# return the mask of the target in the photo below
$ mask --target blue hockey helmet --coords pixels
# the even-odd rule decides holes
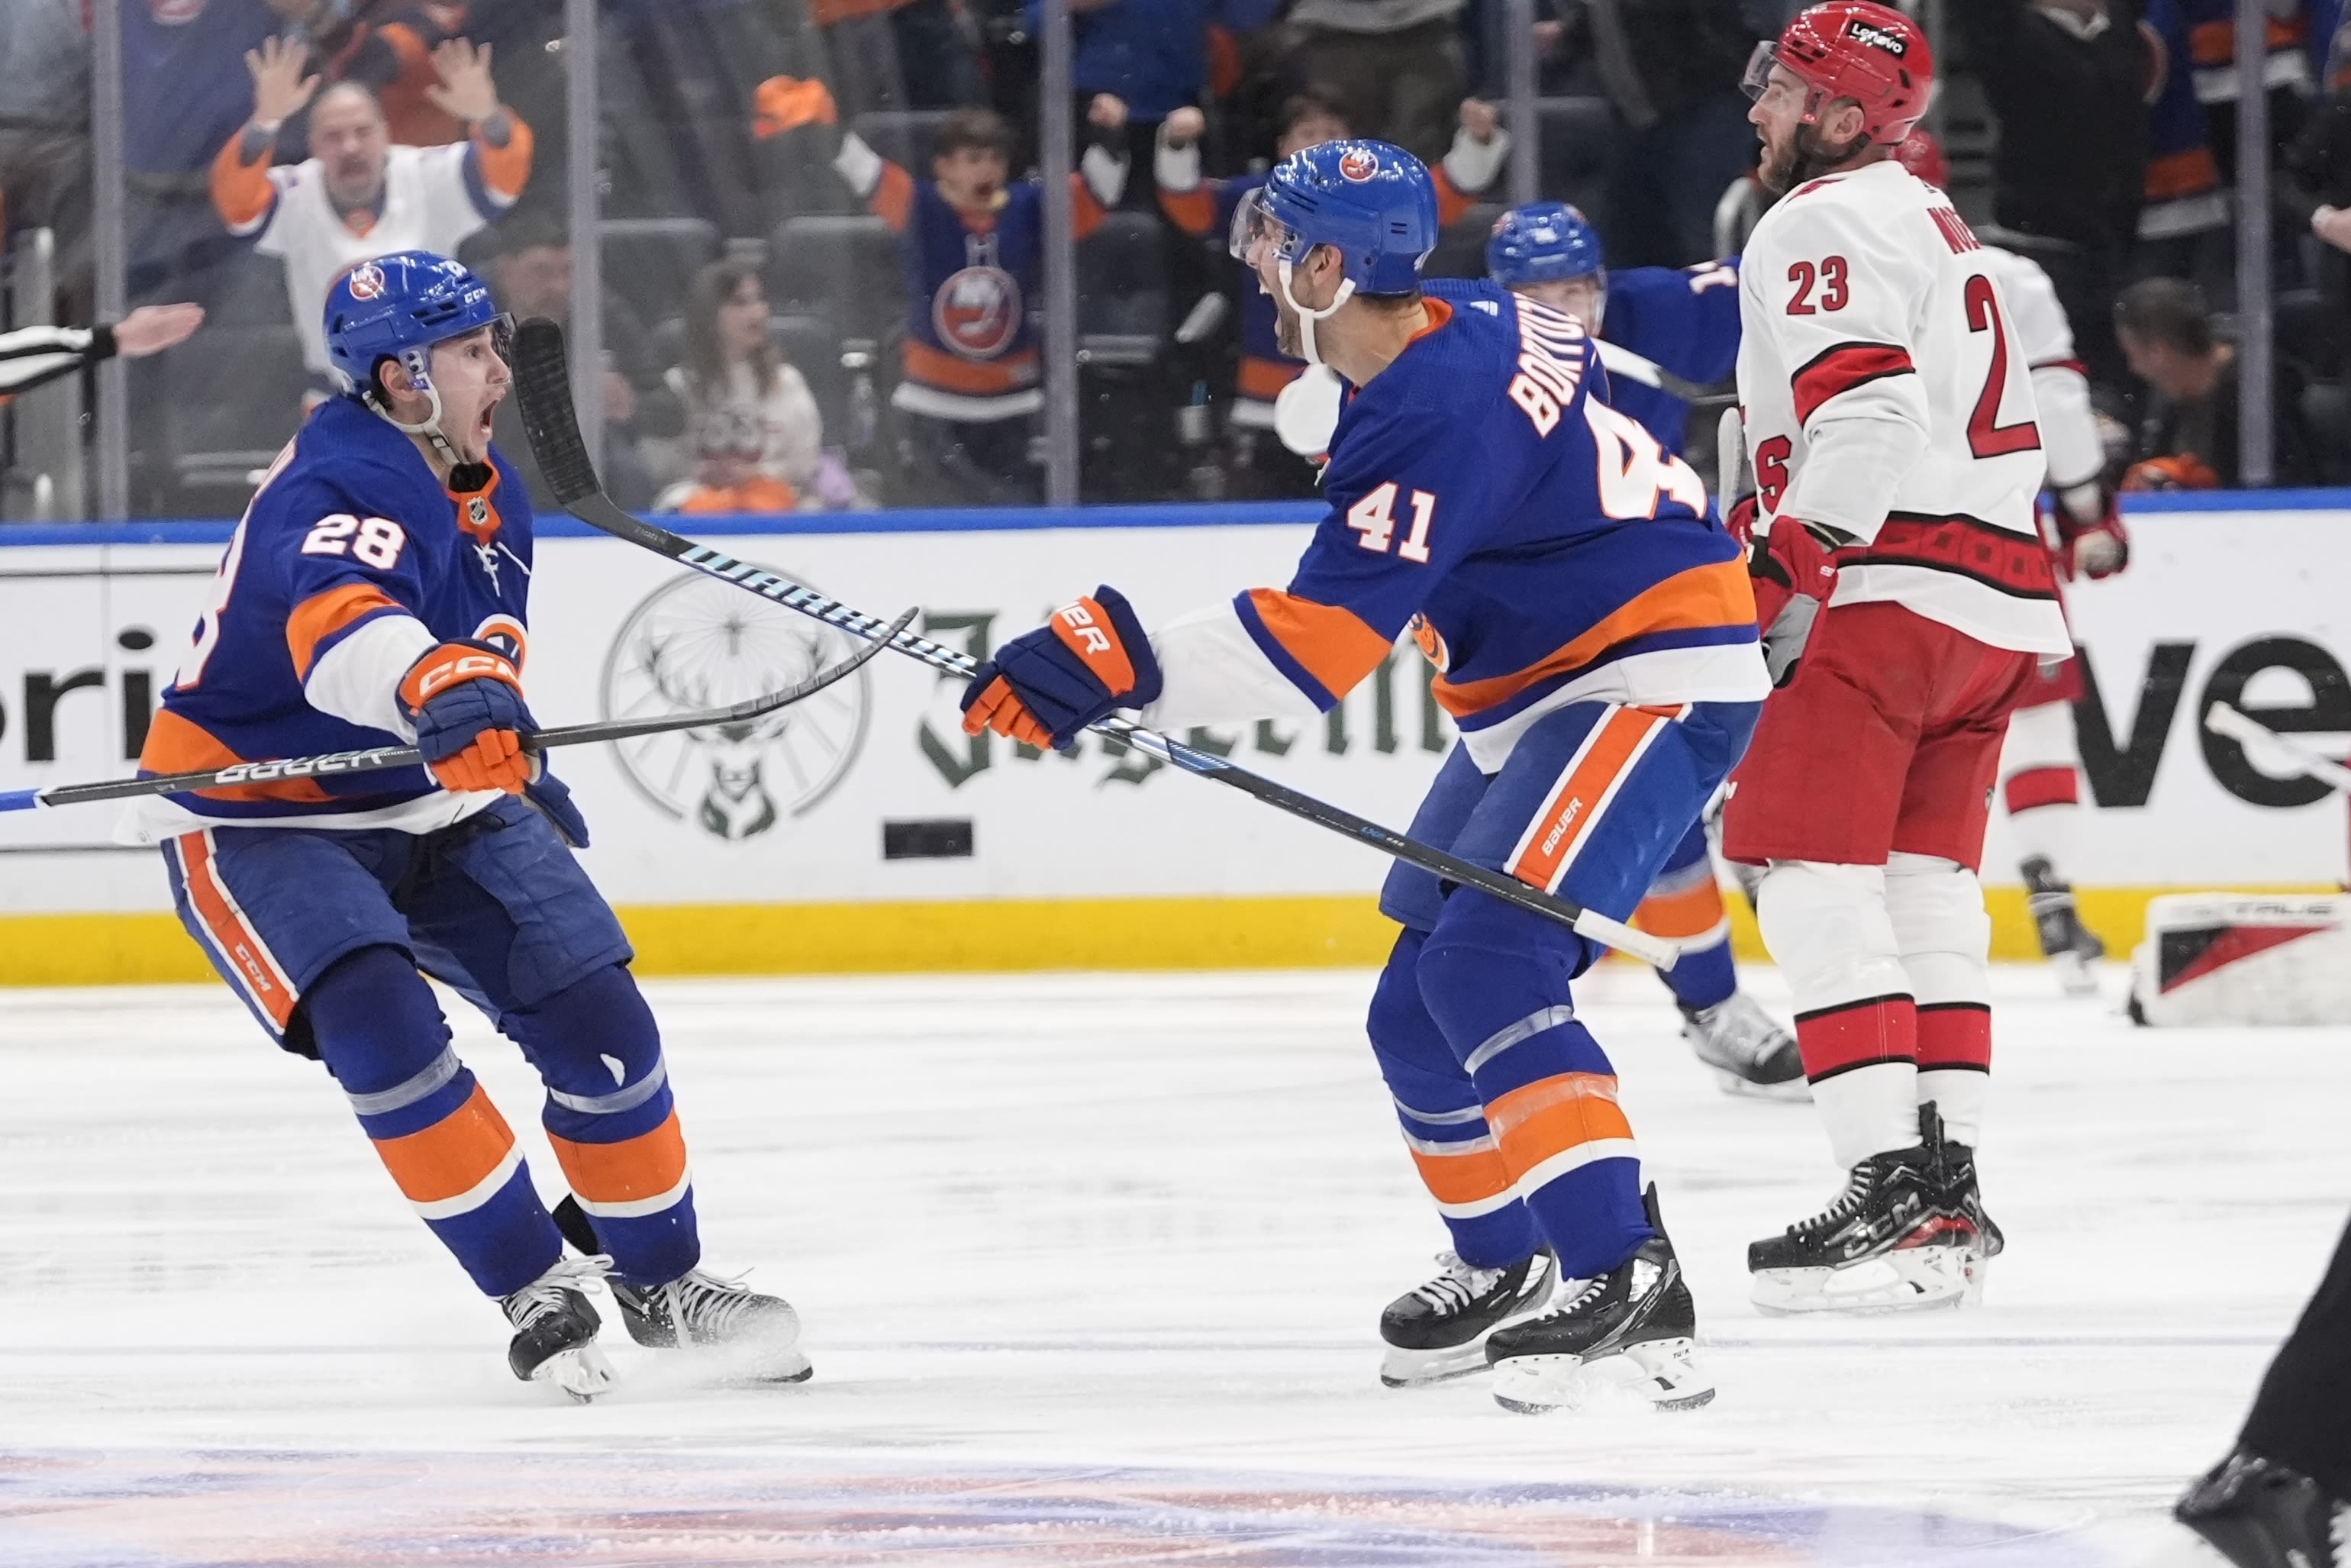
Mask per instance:
[[[322,319],[329,361],[354,391],[368,392],[377,363],[389,357],[406,365],[421,390],[430,391],[427,353],[432,345],[502,321],[487,285],[462,263],[424,250],[407,250],[373,258],[349,268],[329,287]]]
[[[1540,283],[1605,275],[1604,255],[1599,235],[1576,207],[1557,202],[1542,202],[1511,208],[1497,222],[1487,246],[1487,264],[1490,279],[1510,288]]]
[[[1328,245],[1340,252],[1348,291],[1375,296],[1409,294],[1417,287],[1422,267],[1438,241],[1440,227],[1436,187],[1427,167],[1405,150],[1376,140],[1342,139],[1295,152],[1273,167],[1265,183],[1237,208],[1230,240],[1233,256],[1247,262],[1260,244],[1271,244],[1275,260],[1295,264],[1315,246]]]

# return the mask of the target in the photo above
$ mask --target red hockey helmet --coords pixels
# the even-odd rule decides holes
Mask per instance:
[[[1896,160],[1917,179],[1939,188],[1947,187],[1949,183],[1949,164],[1941,144],[1930,132],[1914,128],[1896,149]]]
[[[1925,31],[1900,11],[1871,0],[1826,0],[1800,13],[1775,43],[1760,44],[1750,62],[1745,86],[1750,97],[1761,97],[1774,65],[1787,68],[1811,89],[1803,119],[1815,123],[1823,108],[1837,99],[1853,98],[1865,111],[1865,139],[1883,145],[1899,144],[1927,110],[1934,89],[1934,67]]]

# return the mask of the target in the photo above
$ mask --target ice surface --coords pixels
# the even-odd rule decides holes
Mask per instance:
[[[1379,1386],[1375,1316],[1441,1247],[1359,1030],[1370,977],[1351,973],[655,983],[711,1259],[799,1305],[817,1377],[794,1389],[730,1389],[633,1349],[606,1313],[624,1386],[590,1408],[511,1380],[500,1356],[507,1330],[402,1203],[321,1070],[274,1051],[222,989],[9,993],[0,1009],[0,1565],[350,1563],[2088,1564],[2194,1561],[2163,1515],[2183,1481],[2224,1451],[2267,1355],[2314,1281],[2351,1199],[2351,1030],[2141,1031],[2028,968],[2001,973],[1995,1121],[1983,1156],[1988,1201],[2011,1239],[1981,1311],[1906,1318],[1766,1321],[1745,1304],[1744,1244],[1816,1208],[1838,1185],[1810,1109],[1723,1098],[1681,1045],[1662,991],[1646,973],[1614,967],[1583,988],[1696,1291],[1718,1401],[1693,1415],[1521,1417],[1497,1409],[1477,1380],[1414,1392]],[[459,1044],[552,1179],[518,1055],[459,1008]]]

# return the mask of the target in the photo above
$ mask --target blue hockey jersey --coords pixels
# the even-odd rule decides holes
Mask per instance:
[[[1571,702],[1602,700],[1645,705],[1761,700],[1771,689],[1760,653],[1753,601],[1740,547],[1708,516],[1708,497],[1696,474],[1593,392],[1606,382],[1590,339],[1572,319],[1489,283],[1437,280],[1424,286],[1430,323],[1390,365],[1346,402],[1334,432],[1324,483],[1328,509],[1287,589],[1257,589],[1168,625],[1154,640],[1165,684],[1144,720],[1162,727],[1328,709],[1381,664],[1407,628],[1440,672],[1433,695],[1460,727],[1472,758],[1491,772],[1536,718]]]
[[[140,767],[155,774],[226,767],[237,762],[402,744],[414,737],[395,695],[401,674],[430,647],[458,637],[494,642],[524,663],[533,523],[525,487],[494,452],[495,483],[479,497],[454,498],[408,437],[348,395],[324,403],[277,460],[230,542],[187,653],[149,731]],[[202,791],[144,804],[140,819],[150,831],[173,831],[209,823],[429,829],[455,821],[498,798],[496,790],[450,794],[419,768]]]
[[[1740,335],[1737,256],[1683,270],[1645,267],[1610,273],[1601,337],[1683,382],[1704,385],[1729,381],[1735,370]],[[1607,398],[1612,406],[1644,425],[1670,455],[1683,451],[1689,410],[1686,400],[1641,379],[1637,369],[1619,369],[1610,374]]]

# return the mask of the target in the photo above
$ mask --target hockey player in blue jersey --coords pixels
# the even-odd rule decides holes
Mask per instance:
[[[1570,315],[1600,337],[1599,355],[1608,372],[1607,402],[1645,426],[1668,452],[1680,451],[1690,405],[1663,382],[1699,387],[1731,376],[1740,339],[1737,257],[1681,271],[1650,267],[1609,274],[1598,233],[1574,206],[1548,201],[1511,209],[1496,224],[1486,252],[1490,279]],[[1738,988],[1729,922],[1702,822],[1677,846],[1635,916],[1642,928],[1687,945],[1674,970],[1660,972],[1684,1016],[1684,1037],[1728,1092],[1797,1101],[1805,1098],[1804,1072],[1796,1038]]]
[[[1741,550],[1715,522],[1697,476],[1590,391],[1605,375],[1574,320],[1486,282],[1420,282],[1439,226],[1429,171],[1385,142],[1343,140],[1292,153],[1235,215],[1234,247],[1278,303],[1283,351],[1330,366],[1353,391],[1332,434],[1324,517],[1287,589],[1259,588],[1145,633],[1129,601],[1107,586],[997,650],[965,692],[966,727],[1055,746],[1116,708],[1167,728],[1326,711],[1376,668],[1408,629],[1443,674],[1432,689],[1463,732],[1411,827],[1416,837],[1614,915],[1627,916],[1741,752],[1769,689]],[[1571,984],[1600,954],[1566,928],[1412,868],[1395,869],[1381,906],[1404,927],[1370,1006],[1368,1030],[1414,1157],[1453,1235],[1443,1275],[1396,1301],[1383,1318],[1389,1382],[1416,1384],[1493,1364],[1498,1401],[1528,1411],[1577,1405],[1609,1385],[1673,1407],[1704,1403],[1713,1388],[1691,1358],[1695,1310],[1639,1164],[1608,1058],[1576,1013]]]
[[[160,842],[183,925],[277,1043],[327,1067],[403,1195],[513,1326],[509,1367],[585,1399],[610,1384],[584,1283],[601,1272],[640,1344],[735,1344],[763,1376],[805,1377],[792,1308],[703,1271],[687,1159],[655,1023],[629,971],[632,950],[611,912],[572,855],[588,831],[564,789],[518,740],[537,726],[523,698],[533,521],[522,485],[489,443],[493,416],[511,384],[491,291],[461,264],[412,250],[359,264],[330,287],[323,315],[331,361],[349,390],[323,405],[275,462],[229,545],[193,643],[148,733],[141,770],[159,774],[347,748],[414,744],[427,762],[419,768],[152,798],[139,808],[141,836]],[[463,994],[523,1050],[548,1088],[541,1117],[571,1195],[553,1217],[542,1205],[507,1124],[456,1055],[426,974]]]

